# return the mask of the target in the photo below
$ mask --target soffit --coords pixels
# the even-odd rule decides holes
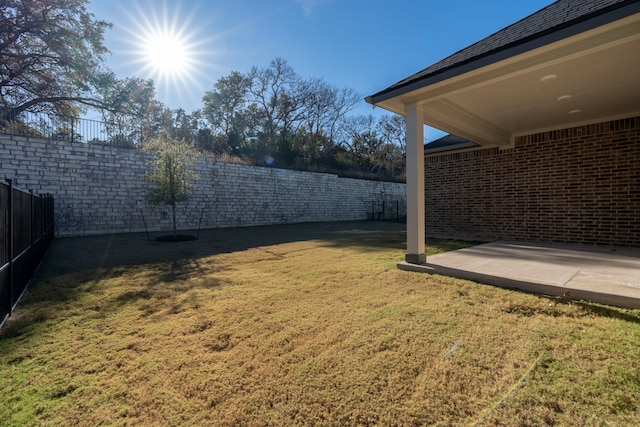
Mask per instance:
[[[515,136],[542,131],[640,114],[640,19],[639,13],[597,28],[413,91],[376,103],[382,107],[404,115],[405,105],[420,103],[424,112],[424,123],[486,146],[509,146]]]

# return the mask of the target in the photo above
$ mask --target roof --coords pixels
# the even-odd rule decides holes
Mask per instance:
[[[467,148],[478,147],[478,145],[466,139],[449,134],[430,142],[426,143],[424,147],[426,153],[431,153],[443,151],[455,150]]]
[[[634,3],[638,3],[638,0],[559,0],[542,9],[491,35],[400,81],[380,92],[367,98],[367,102],[374,103],[395,96],[405,88],[409,90],[415,89],[416,84],[422,86],[430,83],[428,79],[442,80],[452,77],[452,71],[463,66],[492,55],[496,56],[486,61],[479,61],[477,67],[484,66],[539,46],[542,38],[556,33],[558,37],[547,37],[542,43],[550,43],[573,34],[564,34],[561,30],[566,29],[588,19],[592,20],[592,25],[603,24],[593,18]],[[470,67],[464,67],[460,73],[469,71]],[[615,14],[609,15],[608,20],[616,18]],[[528,44],[524,50],[516,48]],[[493,55],[503,51],[504,55]],[[529,42],[539,40],[538,44]],[[586,30],[582,27],[579,31]],[[443,76],[438,79],[439,74]]]
[[[511,148],[518,136],[640,115],[640,75],[637,71],[640,67],[640,0],[560,0],[368,98],[369,103],[400,115],[407,115],[409,107],[416,113],[415,120],[485,147]]]

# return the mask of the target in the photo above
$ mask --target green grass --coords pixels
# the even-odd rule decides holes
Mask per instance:
[[[404,258],[404,228],[394,223],[357,222],[353,223],[310,224],[204,231],[198,241],[179,243],[147,242],[145,234],[58,239],[54,243],[34,285],[0,334],[0,424],[11,426],[34,425],[442,425],[589,425],[634,426],[640,418],[640,311],[544,298],[455,279],[397,270],[396,263]],[[429,242],[429,254],[462,247],[462,242]]]

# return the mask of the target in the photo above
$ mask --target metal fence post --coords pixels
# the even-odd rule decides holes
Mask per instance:
[[[50,225],[50,243],[52,242],[55,237],[55,200],[52,193],[51,195],[49,192],[50,202],[50,215],[49,219]]]
[[[44,255],[45,250],[46,251],[48,243],[48,231],[47,224],[48,216],[47,218],[48,212],[48,202],[46,198],[46,194],[40,194],[41,202],[41,216],[40,220],[41,224],[41,238],[42,240],[41,245],[41,250]]]
[[[35,210],[36,208],[34,202],[34,193],[33,189],[29,189],[30,199],[30,249],[30,255],[29,259],[30,269],[31,270],[35,269],[36,264],[34,258],[35,246],[34,248],[35,221]]]
[[[13,179],[5,179],[9,185],[9,195],[7,203],[8,209],[8,230],[7,234],[9,262],[8,273],[9,278],[8,283],[8,316],[11,316],[12,312],[13,302],[14,273],[13,268],[14,251],[13,214]]]

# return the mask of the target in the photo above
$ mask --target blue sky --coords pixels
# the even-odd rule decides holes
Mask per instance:
[[[248,72],[252,66],[265,67],[276,57],[284,58],[302,78],[318,77],[335,86],[353,88],[364,96],[371,95],[453,53],[550,4],[553,0],[493,0],[486,2],[471,0],[433,1],[429,0],[157,0],[91,0],[90,8],[97,18],[111,22],[114,27],[105,34],[105,44],[112,51],[107,64],[121,77],[132,76],[155,79],[159,99],[172,108],[182,107],[189,112],[200,107],[202,95],[220,78],[233,71]],[[173,63],[185,61],[186,65],[170,76],[151,66],[148,56],[149,40],[166,34],[177,35],[189,56]],[[363,101],[354,114],[381,114]],[[438,135],[427,131],[427,140]],[[162,53],[171,50],[171,46],[163,46]]]

